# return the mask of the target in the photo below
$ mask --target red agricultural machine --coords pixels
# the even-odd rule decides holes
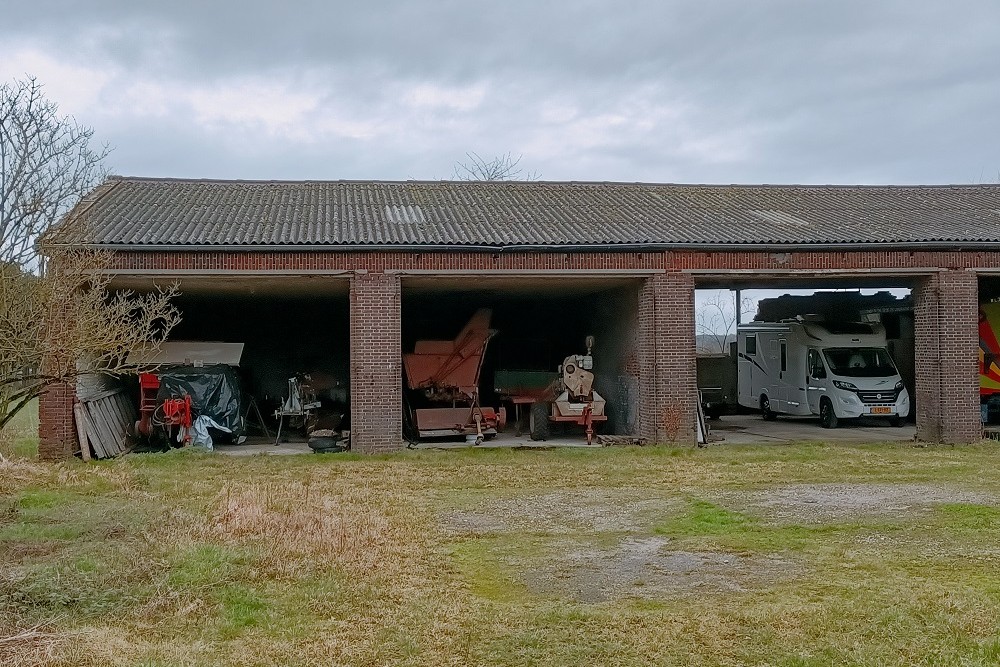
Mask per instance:
[[[166,438],[170,441],[177,428],[177,440],[185,445],[191,441],[192,415],[191,396],[186,394],[182,397],[175,397],[158,400],[157,395],[160,388],[160,380],[157,375],[150,373],[143,373],[139,375],[140,383],[140,419],[135,423],[136,432],[149,439],[154,436],[154,427],[161,427]]]
[[[525,371],[497,371],[494,381],[496,391],[514,404],[518,412],[518,427],[521,423],[520,412],[521,406],[529,406],[529,423],[530,435],[533,440],[548,440],[552,423],[574,424],[584,427],[588,445],[592,443],[596,424],[608,420],[605,412],[606,400],[592,388],[594,381],[592,348],[594,343],[593,336],[588,336],[586,340],[587,354],[567,356],[559,367],[558,374],[554,377],[551,372]]]
[[[479,444],[492,437],[505,426],[506,410],[482,407],[479,402],[479,382],[483,359],[488,343],[497,331],[490,329],[491,309],[479,309],[453,341],[420,340],[416,342],[413,352],[404,354],[403,361],[407,386],[419,399],[423,406],[411,410],[411,419],[420,439],[465,436],[467,441]]]

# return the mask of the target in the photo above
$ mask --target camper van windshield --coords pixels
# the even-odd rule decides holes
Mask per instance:
[[[851,377],[887,377],[897,375],[897,371],[887,351],[882,348],[826,348],[823,352],[831,372],[836,375]]]

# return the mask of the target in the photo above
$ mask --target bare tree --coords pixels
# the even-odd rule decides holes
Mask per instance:
[[[141,346],[157,346],[177,323],[181,314],[170,302],[177,293],[177,286],[141,294],[109,291],[112,253],[83,249],[51,248],[46,251],[50,261],[43,271],[40,265],[39,244],[45,245],[44,233],[62,218],[60,228],[87,224],[79,217],[70,220],[67,214],[77,202],[105,176],[102,164],[109,148],[93,149],[90,144],[94,131],[69,117],[59,117],[57,105],[45,98],[35,78],[0,86],[0,429],[21,409],[54,383],[69,382],[82,373],[101,372],[116,374],[130,371],[126,353]]]
[[[180,312],[171,302],[178,293],[176,285],[141,294],[130,291],[109,291],[113,253],[91,250],[51,250],[46,276],[38,276],[8,264],[0,270],[0,428],[6,425],[17,412],[53,384],[71,382],[81,375],[99,373],[117,376],[138,371],[137,366],[129,360],[129,352],[143,348],[157,348],[180,320]]]
[[[106,176],[101,164],[110,151],[107,146],[96,149],[91,146],[93,129],[78,124],[72,117],[58,116],[58,106],[44,97],[41,85],[33,78],[0,85],[0,261],[26,266],[36,258],[35,245],[40,234],[69,210],[83,194],[95,187]]]
[[[465,181],[498,181],[521,180],[531,181],[539,180],[540,176],[535,172],[525,172],[520,166],[522,155],[514,156],[510,152],[487,159],[474,152],[466,153],[467,160],[463,162],[457,162],[454,168],[454,179]]]
[[[729,344],[735,334],[737,318],[736,313],[737,306],[735,293],[729,290],[717,290],[714,294],[701,301],[696,311],[696,329],[699,339],[699,352],[710,353],[727,353]],[[754,307],[752,300],[743,297],[738,305],[741,316],[753,311]]]

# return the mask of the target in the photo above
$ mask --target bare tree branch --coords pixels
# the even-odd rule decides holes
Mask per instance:
[[[73,381],[80,375],[98,373],[117,375],[136,372],[137,367],[128,361],[129,352],[142,348],[157,348],[180,320],[180,312],[171,302],[179,294],[176,284],[142,294],[126,291],[109,291],[110,274],[106,272],[113,258],[112,253],[92,250],[61,250],[50,253],[48,269],[44,278],[25,273],[9,265],[0,274],[0,428],[17,410],[52,384]]]
[[[474,152],[466,153],[467,160],[463,162],[457,162],[454,168],[454,179],[465,181],[498,181],[521,180],[532,181],[539,180],[540,176],[535,172],[526,172],[519,166],[523,155],[514,156],[510,152],[487,159]]]
[[[106,176],[102,164],[110,149],[90,147],[93,130],[57,113],[57,106],[43,96],[41,87],[34,78],[0,86],[0,429],[18,410],[55,383],[70,383],[83,373],[122,374],[136,370],[127,361],[129,351],[158,346],[180,320],[180,313],[171,301],[179,293],[176,285],[143,294],[110,291],[112,253],[79,249],[47,250],[46,271],[40,272],[39,239],[55,223],[85,226],[86,221],[64,217],[80,199]]]
[[[0,261],[28,267],[36,257],[35,246],[40,234],[69,210],[83,194],[95,187],[106,176],[102,163],[111,150],[106,145],[96,149],[91,146],[93,129],[78,124],[72,117],[58,115],[58,106],[44,97],[41,86],[33,77],[0,86]]]
[[[698,351],[705,353],[728,353],[728,344],[735,333],[737,317],[736,310],[735,294],[729,290],[718,290],[706,299],[701,301],[696,312],[696,332],[703,340]],[[744,297],[739,305],[740,312],[743,316],[753,309],[753,301]]]

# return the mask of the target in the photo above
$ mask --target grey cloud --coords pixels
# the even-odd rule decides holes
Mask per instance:
[[[257,136],[247,148],[248,128],[232,128],[228,140],[185,117],[126,120],[114,128],[96,128],[118,147],[114,160],[120,171],[143,174],[275,178],[376,178],[447,177],[464,151],[524,153],[524,164],[552,179],[719,181],[726,182],[951,182],[995,177],[1000,161],[998,45],[995,36],[1000,6],[988,0],[917,4],[910,0],[819,2],[760,0],[577,2],[472,2],[468,0],[355,2],[63,2],[44,1],[11,6],[0,29],[0,39],[29,41],[66,58],[108,59],[131,77],[210,87],[239,77],[256,76],[316,92],[322,106],[396,124],[403,130],[368,140],[319,138],[311,144]],[[544,133],[564,131],[541,120],[544,105],[564,101],[591,117],[619,113],[639,92],[653,109],[682,108],[680,119],[663,118],[645,131],[633,117],[627,126],[607,125],[560,147],[546,143]],[[439,109],[427,117],[401,103],[399,92],[425,82],[447,87],[486,85],[485,104],[475,110]],[[738,143],[747,148],[737,159],[713,159],[684,148],[683,136],[708,146]]]

